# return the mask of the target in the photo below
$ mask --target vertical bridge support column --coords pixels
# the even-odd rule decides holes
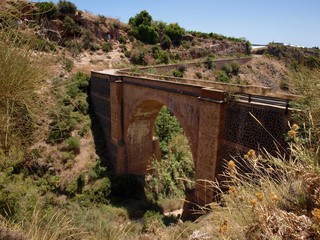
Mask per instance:
[[[124,174],[127,172],[126,155],[126,150],[124,141],[123,118],[123,82],[115,77],[114,81],[110,81],[110,98],[111,106],[110,110],[111,114],[111,146],[109,146],[109,149],[112,149],[112,155],[115,157],[112,157],[114,170],[116,174]]]
[[[214,190],[209,182],[210,181],[215,181],[218,161],[220,161],[221,144],[226,108],[226,104],[224,101],[224,92],[216,90],[207,89],[203,89],[202,93],[202,97],[199,97],[199,121],[198,144],[198,152],[196,162],[196,176],[195,199],[196,203],[202,206],[211,202],[213,199]]]

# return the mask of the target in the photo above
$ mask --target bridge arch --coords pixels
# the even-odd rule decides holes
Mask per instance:
[[[185,109],[181,109],[181,105],[177,106],[174,106],[163,99],[158,99],[146,98],[134,103],[128,114],[129,118],[125,131],[125,142],[127,150],[127,167],[129,172],[140,174],[145,174],[149,163],[152,157],[157,156],[159,151],[160,151],[158,143],[156,139],[154,139],[156,118],[159,116],[160,111],[164,106],[168,108],[171,113],[177,118],[188,140],[192,155],[194,166],[196,166],[196,162],[197,150],[196,141],[194,138],[197,134],[198,123],[196,118],[196,122],[187,122],[184,113]]]

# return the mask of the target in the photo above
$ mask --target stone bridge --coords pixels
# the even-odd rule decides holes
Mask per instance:
[[[215,180],[223,165],[223,159],[228,160],[231,155],[242,154],[250,149],[257,149],[265,148],[271,152],[276,150],[275,142],[279,144],[284,144],[283,135],[287,129],[288,123],[288,101],[293,98],[288,95],[277,95],[271,92],[270,89],[256,86],[245,86],[225,84],[220,84],[210,81],[205,81],[177,78],[173,78],[157,75],[134,74],[129,71],[119,70],[109,70],[105,71],[93,71],[91,77],[91,99],[93,107],[105,134],[109,158],[112,162],[116,174],[133,174],[144,175],[153,156],[158,156],[159,150],[159,145],[157,140],[154,136],[155,121],[162,107],[166,105],[179,121],[189,142],[194,162],[196,180]],[[200,204],[211,202],[214,193],[208,189],[206,181],[198,181],[195,188],[195,201]],[[252,114],[263,124],[264,128],[253,119]],[[268,135],[267,130],[274,136]]]

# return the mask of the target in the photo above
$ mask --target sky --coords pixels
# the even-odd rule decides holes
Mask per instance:
[[[266,44],[270,42],[279,42],[294,45],[309,47],[320,47],[320,0],[217,0],[70,0],[81,10],[86,10],[94,14],[99,14],[108,17],[116,18],[125,23],[128,23],[129,18],[134,16],[143,10],[147,10],[154,20],[160,20],[167,23],[177,23],[182,27],[188,30],[204,32],[208,33],[212,32],[232,37],[245,38],[255,44]],[[53,0],[56,4],[58,0]]]

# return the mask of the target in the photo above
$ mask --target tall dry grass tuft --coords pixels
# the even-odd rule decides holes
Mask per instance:
[[[41,89],[41,83],[48,73],[48,66],[40,55],[30,50],[28,39],[22,39],[15,23],[19,20],[19,8],[13,4],[8,5],[4,3],[0,5],[0,16],[1,20],[0,29],[0,115],[0,146],[8,148],[10,144],[25,143],[31,138],[35,125],[35,116],[39,108],[38,95]]]
[[[25,231],[27,239],[34,240],[44,239],[47,240],[77,239],[85,239],[89,234],[80,228],[75,226],[72,216],[69,215],[60,210],[61,211],[56,211],[53,215],[49,216],[45,214],[43,214],[43,210],[39,208],[35,207],[34,211],[30,219],[26,219],[26,221],[22,222],[21,226]]]

